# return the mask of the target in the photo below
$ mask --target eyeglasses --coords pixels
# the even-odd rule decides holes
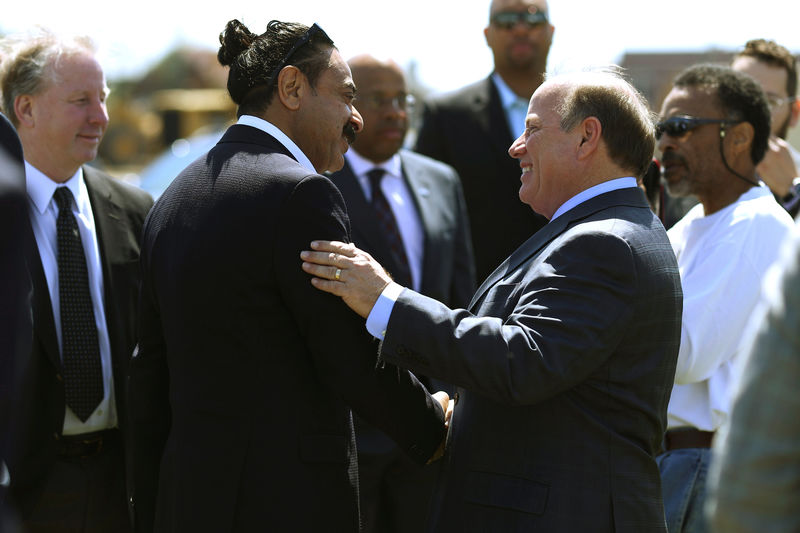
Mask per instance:
[[[415,103],[415,99],[413,95],[409,94],[402,94],[388,97],[377,94],[368,94],[364,95],[358,94],[355,103],[356,108],[361,109],[368,109],[374,111],[384,109],[391,106],[392,109],[396,109],[400,111],[409,111],[413,110]]]
[[[504,29],[511,29],[518,23],[523,22],[531,28],[548,22],[548,18],[546,13],[542,11],[531,12],[525,11],[523,12],[500,12],[493,14],[490,18],[490,22],[497,27]]]
[[[333,44],[332,40],[318,24],[314,23],[304,34],[300,39],[298,39],[289,51],[283,58],[277,67],[271,72],[267,86],[267,87],[271,87],[274,81],[282,69],[287,66],[292,57],[297,51],[299,49],[307,43],[317,34],[321,34],[322,38],[329,43]]]
[[[710,124],[723,124],[721,125],[737,124],[742,121],[734,121],[726,119],[713,119],[699,118],[684,116],[676,116],[656,124],[656,139],[658,140],[665,133],[672,137],[677,138],[682,137],[690,131],[700,126]]]
[[[791,102],[795,101],[797,97],[794,96],[780,97],[773,95],[767,94],[766,99],[769,107],[771,111],[774,111],[784,103],[787,102],[791,103]]]

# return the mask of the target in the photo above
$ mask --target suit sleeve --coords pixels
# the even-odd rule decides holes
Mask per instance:
[[[146,224],[140,261],[142,268],[142,281],[139,300],[139,343],[130,362],[128,382],[128,404],[130,431],[129,446],[129,491],[132,495],[132,512],[135,531],[152,531],[155,514],[160,462],[171,424],[170,406],[168,394],[169,379],[166,357],[166,348],[157,301],[150,272],[149,252],[151,245],[148,241]]]
[[[624,334],[625,325],[631,319],[636,278],[632,252],[627,242],[614,236],[583,233],[564,241],[535,266],[536,274],[519,280],[502,280],[491,288],[480,305],[482,316],[478,317],[464,310],[453,311],[436,301],[404,289],[391,315],[381,351],[382,359],[408,369],[461,386],[502,403],[517,405],[535,404],[568,389],[581,382],[608,359]]]
[[[301,268],[300,251],[309,249],[311,240],[320,239],[349,240],[349,224],[343,199],[337,188],[327,179],[320,176],[312,176],[301,181],[290,196],[279,219],[280,233],[276,242],[275,267],[282,294],[304,337],[320,380],[343,398],[345,402],[364,419],[387,433],[414,459],[423,463],[432,456],[444,436],[443,416],[441,409],[424,388],[409,372],[390,365],[376,368],[376,346],[364,327],[363,320],[347,308],[339,298],[316,289],[311,285],[310,278]]]

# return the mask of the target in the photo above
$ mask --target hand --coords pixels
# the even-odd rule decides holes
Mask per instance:
[[[768,147],[764,158],[757,167],[757,171],[762,180],[767,184],[772,192],[780,198],[782,198],[790,192],[794,178],[800,176],[793,159],[788,145],[785,140],[772,136],[770,136]]]
[[[445,391],[438,391],[431,396],[438,401],[445,413],[445,427],[449,427],[449,422],[453,412],[454,402]],[[445,450],[446,434],[442,441],[432,457],[428,460],[426,464],[430,464],[438,460],[443,457]]]
[[[382,292],[393,281],[385,269],[367,253],[351,244],[334,241],[312,241],[311,248],[315,251],[302,251],[300,257],[304,260],[302,267],[304,271],[315,276],[311,282],[316,288],[341,297],[350,308],[364,318],[368,316]]]

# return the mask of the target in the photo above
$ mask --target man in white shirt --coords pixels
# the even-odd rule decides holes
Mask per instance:
[[[800,117],[800,101],[797,97],[798,73],[796,58],[789,50],[773,41],[761,39],[755,39],[747,42],[743,50],[736,55],[731,65],[734,70],[750,75],[760,84],[766,95],[771,114],[771,133],[767,153],[756,169],[759,176],[770,188],[779,202],[795,218],[800,210],[800,153],[786,141],[789,129],[795,127]]]
[[[658,457],[669,533],[706,531],[703,516],[704,485],[714,433],[728,417],[732,370],[740,350],[741,336],[757,302],[762,276],[777,257],[781,243],[793,230],[793,221],[757,177],[756,166],[764,157],[770,132],[769,108],[764,93],[753,79],[724,66],[696,65],[679,74],[663,104],[657,129],[664,179],[673,196],[695,195],[700,202],[668,231],[680,268],[684,299],[680,352],[669,409],[664,453]]]
[[[121,431],[125,431],[125,383],[127,364],[136,344],[139,236],[152,200],[149,195],[84,164],[93,160],[108,123],[105,79],[89,38],[60,39],[46,30],[15,44],[2,75],[3,107],[18,131],[24,153],[30,224],[18,229],[31,235],[27,261],[32,287],[33,343],[20,386],[19,410],[15,410],[9,465],[12,497],[26,531],[129,531],[130,526],[127,509],[125,465]]]

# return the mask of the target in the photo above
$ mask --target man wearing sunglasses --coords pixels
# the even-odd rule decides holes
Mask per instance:
[[[789,144],[786,140],[789,129],[794,127],[800,118],[800,101],[797,97],[798,73],[796,58],[789,50],[773,41],[756,39],[747,42],[743,50],[736,55],[731,65],[734,70],[750,75],[760,84],[766,95],[771,113],[771,134],[768,149],[763,159],[757,168],[758,175],[770,188],[778,200],[794,218],[800,211],[800,153]]]
[[[208,153],[187,167],[158,199],[145,224],[142,249],[142,321],[138,353],[132,358],[129,384],[133,433],[133,507],[136,531],[237,532],[249,531],[352,532],[360,531],[356,447],[350,408],[389,435],[418,464],[430,460],[443,442],[445,427],[442,407],[410,373],[390,366],[375,367],[375,345],[359,321],[337,298],[317,292],[300,268],[300,252],[319,234],[350,240],[350,224],[342,195],[322,172],[342,169],[344,153],[364,123],[354,104],[356,89],[348,66],[320,26],[271,21],[262,35],[252,33],[239,20],[231,20],[221,35],[218,60],[229,69],[228,89],[240,118]]]
[[[793,221],[758,178],[755,166],[763,159],[770,133],[769,107],[764,93],[752,78],[722,66],[696,65],[679,74],[663,104],[656,131],[664,179],[672,196],[695,195],[700,202],[669,230],[668,235],[677,256],[684,296],[680,351],[673,390],[668,410],[668,428],[664,441],[664,453],[658,456],[669,533],[695,533],[705,531],[703,512],[704,487],[714,433],[726,422],[729,410],[729,389],[742,335],[759,298],[761,279],[778,254],[782,242],[793,230]]]
[[[485,279],[503,259],[546,223],[546,219],[521,202],[517,193],[519,186],[519,167],[507,152],[507,148],[520,133],[530,97],[542,81],[555,27],[549,22],[547,0],[492,0],[490,8],[489,24],[484,30],[484,36],[494,58],[494,72],[487,78],[447,95],[443,95],[427,102],[415,148],[419,152],[449,164],[455,168],[461,179],[470,220],[478,281]]]

